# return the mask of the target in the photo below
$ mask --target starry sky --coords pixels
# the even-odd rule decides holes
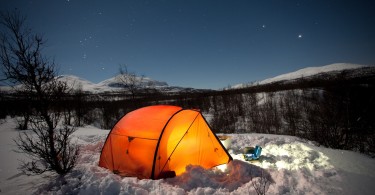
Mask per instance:
[[[42,34],[47,41],[43,53],[54,59],[59,66],[59,73],[78,76],[96,83],[119,74],[119,65],[126,65],[129,71],[176,86],[218,89],[231,85],[261,80],[307,67],[327,65],[333,63],[350,63],[375,65],[375,1],[371,0],[167,0],[113,0],[109,1],[89,0],[0,0],[0,11],[20,10],[27,18],[27,24],[35,32]]]

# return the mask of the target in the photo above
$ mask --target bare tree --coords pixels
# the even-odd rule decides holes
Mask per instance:
[[[73,92],[73,99],[74,117],[73,115],[74,121],[74,125],[79,127],[84,125],[84,117],[88,111],[87,107],[86,107],[84,99],[85,99],[83,88],[82,84],[80,84],[77,89]]]
[[[42,55],[42,50],[44,42],[41,36],[33,33],[25,24],[26,18],[16,11],[12,12],[1,13],[0,22],[4,29],[1,33],[0,38],[0,57],[3,73],[9,82],[23,86],[17,89],[33,100],[33,112],[30,118],[32,133],[28,132],[20,133],[18,138],[15,141],[18,147],[19,151],[28,154],[31,158],[31,162],[24,162],[22,167],[27,171],[34,173],[42,173],[45,171],[53,171],[59,174],[64,174],[70,171],[75,165],[77,159],[78,151],[77,145],[71,143],[70,137],[75,130],[73,127],[65,126],[58,126],[62,113],[57,109],[57,106],[67,92],[68,88],[65,82],[58,81],[56,77],[57,72],[55,63]]]
[[[269,186],[273,183],[273,181],[271,177],[265,170],[261,169],[258,178],[252,178],[251,183],[257,194],[258,195],[265,195],[268,190]]]
[[[118,81],[125,90],[131,94],[132,99],[135,99],[135,96],[140,92],[142,88],[142,84],[144,79],[144,76],[137,76],[137,74],[133,72],[129,72],[126,65],[120,65],[119,71],[120,75],[117,77],[116,77]]]

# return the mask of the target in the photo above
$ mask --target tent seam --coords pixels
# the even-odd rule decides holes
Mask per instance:
[[[161,170],[164,170],[165,167],[168,162],[176,149],[182,140],[186,135],[191,127],[192,126],[199,115],[199,111],[198,114],[197,114],[192,122],[189,126],[186,131],[177,144],[170,155],[169,154],[168,159]]]
[[[181,112],[182,111],[186,109],[181,108],[181,109],[175,112],[168,120],[165,124],[160,134],[159,138],[157,142],[157,144],[154,155],[154,159],[152,164],[151,179],[155,179],[155,174],[154,176],[155,168],[155,163],[156,161],[159,148],[160,142],[162,138],[163,134],[165,130],[165,129],[174,116]]]

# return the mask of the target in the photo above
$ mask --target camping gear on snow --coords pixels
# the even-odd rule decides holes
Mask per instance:
[[[205,168],[211,168],[219,165],[228,163],[232,158],[216,136],[211,130],[205,119],[199,111],[191,109],[185,109],[175,106],[161,105],[151,106],[138,109],[127,114],[120,119],[110,132],[103,147],[99,162],[99,166],[107,168],[118,174],[125,176],[134,176],[140,178],[148,178],[155,179],[175,176],[184,173],[186,165],[199,165]]]
[[[262,148],[260,146],[256,145],[255,147],[245,147],[243,151],[243,155],[245,160],[247,161],[258,160],[261,154]]]
[[[225,148],[228,150],[231,144],[231,136],[225,135],[219,135],[217,136]]]

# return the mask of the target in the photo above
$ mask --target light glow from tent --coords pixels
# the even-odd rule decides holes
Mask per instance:
[[[269,144],[263,147],[261,156],[259,160],[248,162],[265,169],[274,168],[278,170],[285,169],[290,170],[294,170],[307,169],[313,171],[319,169],[332,169],[334,168],[331,164],[328,157],[324,154],[307,146],[302,143],[297,142],[293,143],[287,143],[279,145],[273,144]],[[245,161],[243,154],[231,154],[232,158],[238,160]],[[262,159],[262,155],[264,158],[265,156],[268,158]]]
[[[227,164],[223,164],[221,165],[215,167],[215,168],[223,172],[226,172],[227,168]]]

